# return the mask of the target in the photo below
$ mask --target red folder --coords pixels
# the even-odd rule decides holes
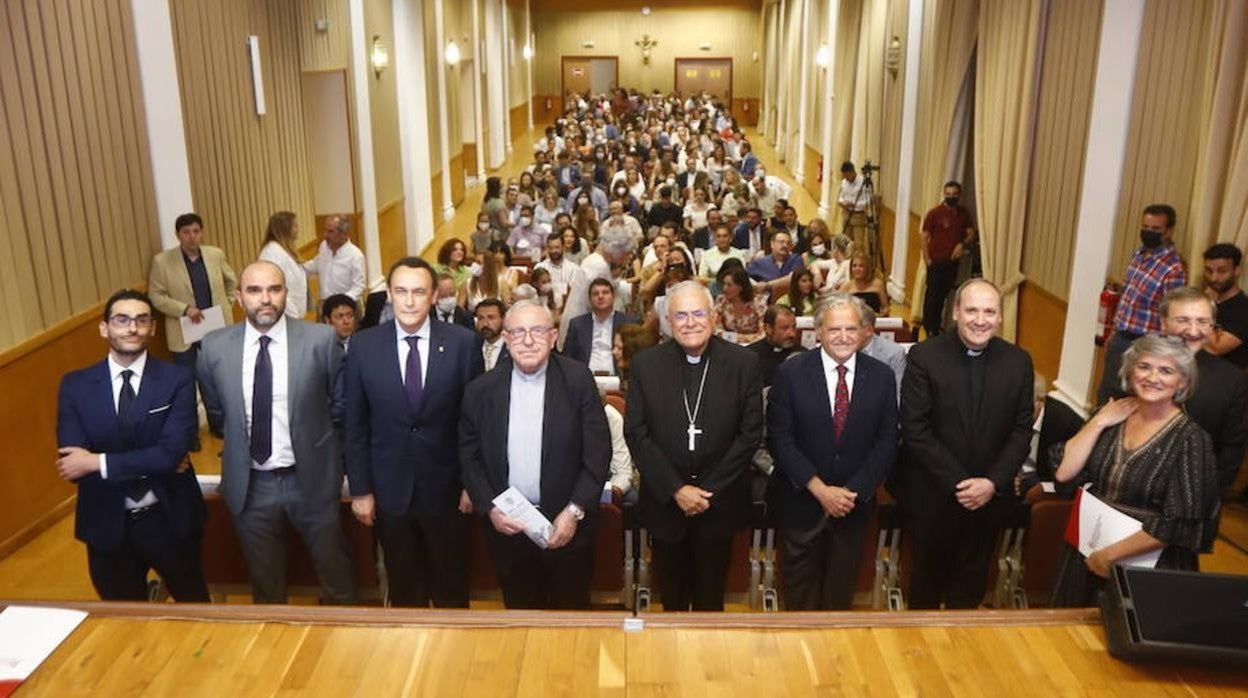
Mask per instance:
[[[1079,536],[1080,532],[1079,517],[1081,498],[1085,488],[1080,487],[1076,488],[1064,536],[1065,541],[1078,551],[1079,549]]]

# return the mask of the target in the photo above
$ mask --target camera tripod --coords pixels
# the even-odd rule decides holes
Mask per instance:
[[[855,198],[850,211],[845,212],[841,233],[853,239],[849,232],[854,217],[862,215],[865,219],[865,241],[868,248],[866,252],[871,260],[872,274],[884,272],[884,260],[879,238],[879,217],[872,173],[873,168],[868,160],[862,169],[863,182]]]

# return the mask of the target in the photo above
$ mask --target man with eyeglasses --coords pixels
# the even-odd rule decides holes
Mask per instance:
[[[142,292],[125,289],[108,298],[98,330],[109,346],[108,358],[89,367],[64,375],[59,390],[57,433],[59,458],[56,464],[60,477],[77,485],[75,536],[86,544],[90,579],[103,600],[142,601],[149,600],[148,571],[155,569],[176,601],[209,602],[209,596],[200,561],[205,504],[187,453],[197,425],[194,377],[188,369],[148,356],[147,349],[155,333],[152,301]]]
[[[356,334],[346,364],[346,467],[354,516],[363,523],[375,527],[384,553],[392,606],[468,608],[468,536],[466,516],[472,508],[461,482],[461,466],[458,456],[458,417],[465,386],[484,371],[475,333],[457,324],[440,322],[429,317],[435,294],[435,272],[425,260],[406,256],[391,266],[386,284],[395,319]]]
[[[592,375],[584,364],[552,353],[557,332],[549,309],[529,299],[516,302],[505,315],[503,333],[512,362],[510,370],[492,370],[471,384],[465,392],[459,426],[460,452],[464,480],[475,509],[488,519],[487,540],[507,608],[546,609],[588,609],[597,508],[607,477],[612,454],[609,428]],[[524,534],[524,526],[494,505],[493,499],[513,487],[553,523],[553,530],[541,544]]]
[[[666,314],[675,340],[640,352],[631,361],[625,433],[628,446],[642,477],[637,513],[651,534],[664,610],[722,611],[731,543],[734,533],[748,524],[751,502],[749,482],[750,463],[762,437],[763,417],[759,364],[756,353],[713,336],[715,320],[710,292],[697,281],[683,281],[667,290]]]
[[[1231,486],[1243,459],[1248,431],[1245,421],[1248,404],[1248,376],[1228,361],[1209,352],[1207,347],[1213,336],[1216,318],[1215,303],[1203,293],[1195,288],[1185,286],[1170,291],[1163,297],[1160,308],[1164,334],[1180,337],[1195,354],[1198,379],[1193,393],[1185,404],[1186,411],[1211,437],[1215,451],[1219,487],[1210,494],[1209,507],[1217,507],[1219,496]],[[1206,550],[1212,545],[1214,530],[1206,539]]]

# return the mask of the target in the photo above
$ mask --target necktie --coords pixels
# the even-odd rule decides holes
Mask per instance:
[[[272,338],[266,336],[260,336],[260,346],[255,363],[252,402],[252,412],[250,442],[250,455],[254,462],[262,465],[268,461],[272,450],[271,442],[273,387],[273,369],[268,348]]]
[[[486,344],[484,348],[484,362],[486,371],[493,368],[493,362],[494,356],[497,350],[496,346],[492,344]]]
[[[131,412],[136,395],[131,382],[134,372],[128,368],[121,372],[123,384],[118,397],[118,415],[121,432],[123,439],[128,445],[132,445],[134,436]],[[126,482],[122,485],[127,497],[136,502],[142,500],[150,489],[142,479],[138,479]]]
[[[847,367],[843,365],[837,365],[838,381],[835,395],[834,408],[834,428],[836,436],[839,440],[841,436],[847,420],[849,405],[848,389],[846,379]]]
[[[405,338],[410,347],[406,362],[405,390],[410,408],[414,414],[418,409],[423,399],[423,385],[419,350],[418,345],[418,336],[413,335]]]

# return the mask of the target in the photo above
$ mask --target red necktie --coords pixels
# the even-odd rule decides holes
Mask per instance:
[[[849,402],[848,389],[846,379],[847,367],[843,365],[837,365],[838,380],[835,394],[834,407],[834,429],[837,438],[840,438],[846,423],[849,409]]]

